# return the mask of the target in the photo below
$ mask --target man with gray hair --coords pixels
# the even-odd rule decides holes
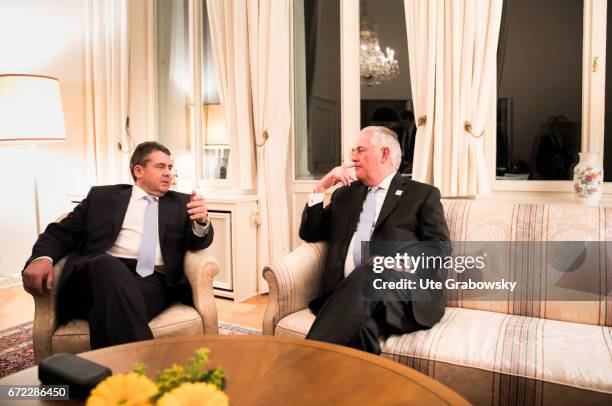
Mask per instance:
[[[418,241],[430,241],[435,255],[450,255],[449,233],[445,220],[438,189],[429,185],[405,179],[397,172],[401,162],[401,149],[395,133],[384,127],[371,126],[363,129],[352,152],[351,162],[334,168],[318,182],[303,212],[299,235],[306,242],[328,241],[329,247],[322,282],[322,295],[310,302],[309,307],[317,317],[306,338],[348,346],[380,355],[379,338],[392,334],[401,334],[432,327],[444,315],[444,301],[442,292],[395,289],[371,294],[375,278],[387,282],[399,282],[410,275],[397,269],[385,269],[381,272],[373,272],[371,258],[365,258],[362,242],[401,242],[408,246]],[[339,183],[343,185],[333,192],[330,203],[324,207],[323,198],[326,191]],[[440,279],[435,275],[428,275],[427,278]]]

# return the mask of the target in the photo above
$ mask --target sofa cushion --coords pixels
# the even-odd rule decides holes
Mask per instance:
[[[275,329],[274,335],[287,336],[299,338],[304,338],[308,332],[315,319],[315,315],[307,308],[290,315],[280,320]]]
[[[195,308],[178,303],[175,303],[150,321],[149,325],[155,338],[189,335],[199,335],[203,334],[203,329],[202,318]],[[53,353],[65,352],[74,353],[78,353],[90,350],[89,326],[87,321],[79,319],[73,319],[67,323],[58,327],[52,338],[52,345]]]
[[[496,201],[461,199],[443,200],[445,217],[454,246],[454,255],[464,255],[465,245],[460,242],[488,242],[501,241],[508,242],[508,249],[501,249],[493,261],[491,257],[486,261],[487,267],[483,273],[484,278],[493,277],[518,282],[516,289],[505,297],[499,297],[495,300],[483,300],[472,296],[468,290],[450,290],[446,291],[446,306],[466,308],[579,323],[607,326],[612,326],[612,303],[608,284],[604,282],[612,278],[609,251],[612,247],[612,208],[595,206],[591,207],[572,203],[532,204]],[[590,249],[584,251],[584,264],[578,273],[571,275],[557,271],[555,251],[564,248],[568,241],[590,242]],[[570,255],[567,259],[569,266],[574,258]]]
[[[612,328],[605,327],[520,316],[478,310],[455,308],[447,308],[443,319],[430,329],[399,336],[391,336],[382,342],[382,355],[405,364],[444,382],[452,387],[473,385],[473,393],[484,393],[481,385],[491,385],[492,390],[513,390],[507,387],[499,388],[505,382],[509,385],[517,384],[515,380],[502,378],[506,376],[523,378],[523,386],[529,387],[528,381],[541,386],[543,382],[574,387],[612,394],[612,351]],[[276,327],[275,334],[302,337],[306,335],[315,318],[307,308],[282,319]],[[486,403],[490,401],[467,396],[468,400],[478,403]],[[465,396],[465,389],[458,389]]]

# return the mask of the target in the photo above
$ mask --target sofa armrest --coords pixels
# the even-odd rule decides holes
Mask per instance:
[[[277,323],[284,317],[307,307],[309,301],[315,298],[320,292],[323,270],[328,247],[324,241],[317,243],[304,243],[287,255],[274,263],[264,268],[263,275],[269,286],[269,300],[263,320],[263,334],[273,335]]]
[[[57,300],[59,289],[59,281],[66,261],[66,257],[59,261],[54,267],[55,276],[53,290],[47,295],[41,296],[33,295],[35,306],[33,328],[32,334],[34,355],[36,364],[52,354],[52,336],[57,327]]]
[[[185,256],[184,265],[184,271],[192,290],[194,306],[202,318],[205,334],[218,334],[218,325],[216,305],[213,292],[213,279],[219,272],[219,265],[217,260],[206,249],[196,251],[188,251]]]

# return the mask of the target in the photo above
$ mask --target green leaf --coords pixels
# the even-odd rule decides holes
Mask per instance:
[[[136,373],[140,375],[144,375],[147,369],[148,369],[148,365],[144,363],[135,363],[133,371]]]

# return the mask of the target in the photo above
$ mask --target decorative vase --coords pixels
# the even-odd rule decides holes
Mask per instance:
[[[599,157],[599,153],[579,153],[580,160],[574,169],[574,175],[573,182],[576,200],[580,203],[587,204],[597,204],[601,198],[603,189],[603,169]]]

